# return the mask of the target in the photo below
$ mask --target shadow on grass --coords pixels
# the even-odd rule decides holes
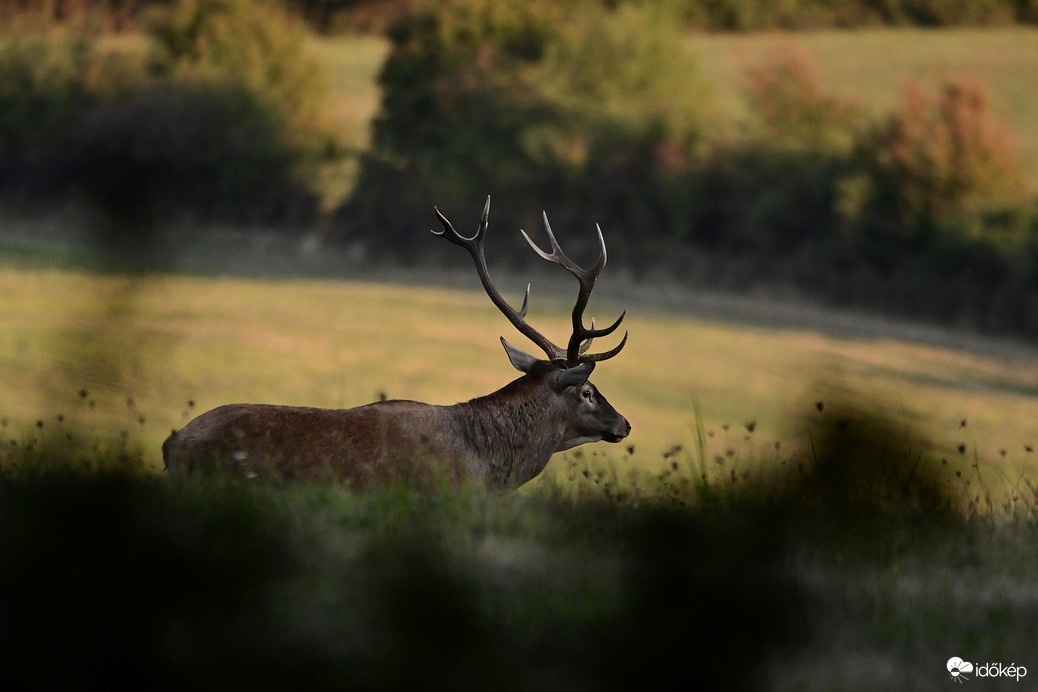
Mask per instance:
[[[171,485],[163,479],[122,473],[6,472],[0,476],[0,685],[5,689],[236,689],[379,690],[420,688],[467,690],[762,689],[777,662],[805,647],[813,631],[803,615],[809,597],[795,579],[790,556],[818,545],[857,545],[863,558],[883,553],[884,527],[954,524],[954,504],[923,465],[904,452],[906,433],[858,410],[813,433],[814,452],[793,477],[776,477],[770,493],[699,492],[684,503],[600,499],[566,500],[561,493],[493,496],[471,489],[446,496],[387,489],[359,495],[331,485],[250,485],[219,477]]]
[[[885,413],[882,405],[862,397],[856,401],[842,402],[825,410],[825,415],[810,421],[809,454],[798,463],[798,478],[784,490],[793,515],[803,518],[814,516],[835,534],[844,534],[863,540],[869,538],[868,529],[878,524],[906,522],[936,524],[955,521],[963,517],[963,497],[957,492],[949,471],[941,468],[927,452],[932,446],[903,421],[896,420]]]

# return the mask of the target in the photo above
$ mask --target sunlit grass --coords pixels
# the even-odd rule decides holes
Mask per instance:
[[[321,166],[314,184],[322,197],[322,205],[329,212],[345,201],[354,185],[360,168],[359,154],[368,149],[371,133],[370,124],[378,109],[380,94],[377,84],[377,75],[388,50],[388,43],[379,37],[356,36],[310,37],[305,45],[308,53],[325,67],[328,76],[330,95],[326,115],[332,135],[344,151]]]
[[[379,92],[376,82],[377,75],[388,50],[388,43],[381,38],[370,36],[340,36],[336,37],[310,37],[306,45],[309,54],[320,61],[328,68],[329,86],[335,96],[331,109],[336,121],[342,128],[340,135],[343,141],[356,148],[365,148],[368,143],[369,131],[368,126],[378,107]]]
[[[159,469],[161,440],[196,414],[222,404],[241,401],[334,407],[356,406],[384,396],[449,404],[491,392],[517,377],[497,343],[500,334],[523,343],[481,292],[357,282],[95,275],[65,270],[8,268],[0,271],[0,295],[5,305],[0,340],[0,415],[14,435],[64,416],[66,426],[99,434],[130,434],[141,442],[145,467]],[[689,457],[718,476],[791,459],[808,451],[813,428],[831,422],[843,406],[865,393],[876,412],[926,439],[924,453],[931,462],[971,474],[975,463],[988,483],[1000,489],[1035,469],[1034,445],[1038,442],[1038,359],[1025,347],[1004,356],[887,339],[843,339],[818,331],[759,327],[639,312],[636,308],[626,320],[632,336],[622,355],[599,366],[593,379],[613,404],[631,420],[634,434],[622,445],[597,444],[578,451],[620,466],[621,481],[634,469],[656,474]],[[562,342],[569,326],[567,310],[544,295],[531,311],[531,320]],[[618,308],[614,296],[593,307],[599,315]],[[574,457],[559,457],[557,473]],[[697,434],[704,438],[703,453],[698,452]]]

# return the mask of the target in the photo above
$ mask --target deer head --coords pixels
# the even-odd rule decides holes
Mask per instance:
[[[600,440],[618,442],[630,433],[631,427],[628,421],[615,410],[588,379],[597,362],[612,358],[623,349],[629,336],[626,332],[618,345],[604,352],[588,353],[594,338],[609,335],[616,331],[625,316],[626,310],[608,327],[598,330],[592,318],[590,327],[585,325],[583,315],[598,277],[606,263],[607,253],[601,228],[596,225],[600,250],[599,259],[590,270],[584,270],[565,255],[555,238],[545,213],[543,219],[552,249],[551,253],[543,252],[523,230],[522,235],[540,257],[561,266],[578,279],[579,291],[572,313],[572,332],[565,350],[554,343],[525,320],[529,305],[530,285],[526,290],[521,308],[517,311],[503,298],[490,279],[485,256],[484,243],[488,225],[490,200],[488,196],[476,234],[471,237],[461,236],[438,209],[434,210],[444,229],[432,233],[466,249],[473,259],[479,278],[490,299],[515,327],[544,351],[547,360],[541,360],[510,344],[502,337],[501,342],[512,365],[529,377],[547,377],[542,386],[552,392],[559,421],[565,421],[565,428],[553,452]],[[547,458],[535,470],[540,472]]]

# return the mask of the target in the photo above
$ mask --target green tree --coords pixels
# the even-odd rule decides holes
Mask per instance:
[[[360,183],[342,216],[341,235],[408,258],[427,256],[410,244],[421,240],[414,225],[427,223],[434,203],[446,210],[472,210],[474,219],[486,194],[494,195],[498,219],[504,217],[512,229],[520,225],[535,234],[539,232],[538,212],[545,208],[559,224],[591,228],[597,220],[610,228],[610,246],[620,250],[651,246],[651,234],[665,234],[675,227],[675,197],[683,194],[675,180],[700,153],[710,112],[709,100],[674,23],[654,11],[624,5],[612,11],[590,2],[563,6],[558,3],[478,0],[425,4],[392,33],[393,47],[381,76],[383,100],[371,155],[365,160]],[[518,242],[514,232],[502,242]]]
[[[307,176],[327,142],[320,123],[322,102],[320,72],[302,52],[303,26],[287,17],[279,5],[238,0],[200,0],[152,8],[150,60],[142,60],[142,50],[103,48],[102,35],[77,25],[50,26],[26,20],[0,39],[0,192],[17,199],[52,201],[58,193],[96,206],[121,223],[126,233],[173,212],[199,217],[250,220],[308,219],[316,203]]]
[[[151,58],[151,69],[162,78],[247,89],[259,100],[278,110],[288,121],[287,133],[313,134],[319,126],[327,88],[326,78],[321,66],[304,53],[305,25],[273,0],[182,0],[174,5],[153,9],[145,23],[154,48]]]

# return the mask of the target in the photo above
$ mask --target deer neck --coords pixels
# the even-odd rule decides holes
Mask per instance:
[[[523,387],[524,381],[520,378],[500,391],[453,406],[458,427],[491,486],[502,489],[518,487],[539,474],[562,442],[566,428],[539,388]]]

